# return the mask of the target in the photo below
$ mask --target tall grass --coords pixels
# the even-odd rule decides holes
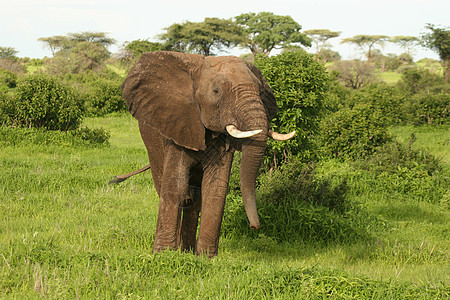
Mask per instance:
[[[449,297],[448,251],[449,247],[448,224],[449,212],[441,203],[408,198],[410,194],[375,185],[379,177],[368,171],[334,159],[315,166],[314,176],[300,183],[299,197],[277,204],[270,199],[278,181],[261,181],[258,198],[263,229],[257,233],[248,230],[242,203],[238,196],[232,195],[228,200],[218,258],[209,259],[175,251],[151,254],[158,208],[158,198],[152,183],[150,172],[138,175],[118,185],[106,185],[113,175],[130,172],[148,163],[146,152],[139,135],[136,121],[125,113],[101,118],[86,119],[84,126],[107,129],[111,136],[109,144],[97,146],[82,143],[76,146],[28,141],[14,144],[0,143],[0,298],[159,298],[180,299],[203,298],[234,299],[304,299],[318,298],[355,299],[437,299]],[[439,129],[429,130],[427,134],[440,136]]]

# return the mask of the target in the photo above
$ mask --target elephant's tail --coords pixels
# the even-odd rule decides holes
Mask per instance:
[[[108,184],[117,184],[124,181],[130,177],[136,175],[149,169],[150,168],[150,164],[140,169],[130,173],[123,175],[118,175],[114,177],[116,178],[108,182]]]

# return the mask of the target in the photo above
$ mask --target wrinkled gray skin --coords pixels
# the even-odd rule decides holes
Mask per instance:
[[[158,251],[168,248],[180,248],[200,254],[217,255],[219,236],[233,155],[233,151],[242,151],[241,178],[241,188],[245,209],[252,229],[258,229],[260,225],[257,213],[255,199],[255,184],[258,170],[264,155],[270,120],[278,109],[272,92],[258,69],[252,65],[236,57],[205,57],[201,55],[166,52],[153,52],[144,54],[130,71],[122,86],[123,94],[131,114],[138,120],[140,132],[148,153],[154,183],[160,199],[158,218],[153,250]],[[261,132],[251,137],[237,139],[229,135],[225,129],[227,125],[235,125],[240,131],[261,130]],[[196,239],[199,213],[201,213],[199,234]]]

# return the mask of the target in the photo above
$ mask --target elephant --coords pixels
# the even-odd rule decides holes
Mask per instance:
[[[242,151],[240,180],[243,203],[251,229],[260,229],[255,198],[255,186],[259,168],[262,162],[268,137],[286,141],[295,135],[295,131],[288,134],[282,134],[272,131],[269,122],[279,110],[274,95],[260,71],[252,64],[234,56],[217,57],[166,51],[144,53],[129,72],[121,87],[129,111],[138,121],[139,131],[148,153],[149,165],[137,171],[124,175],[116,176],[117,183],[150,168],[156,190],[160,198],[153,252],[168,249],[179,249],[213,257],[217,255],[220,231],[234,151]],[[200,225],[197,233],[199,218]]]

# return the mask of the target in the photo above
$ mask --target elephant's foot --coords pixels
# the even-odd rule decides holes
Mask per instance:
[[[198,239],[196,249],[196,254],[199,255],[207,255],[210,259],[218,254],[218,243],[207,244],[203,244],[200,239],[199,241]]]

